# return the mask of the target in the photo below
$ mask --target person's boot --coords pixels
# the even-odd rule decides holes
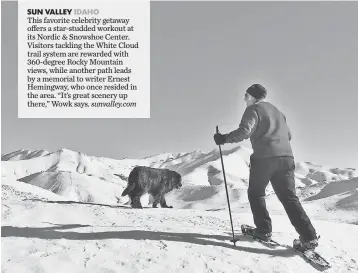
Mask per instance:
[[[267,242],[271,240],[272,234],[271,232],[263,232],[259,230],[256,227],[253,231],[253,237]]]
[[[295,239],[293,243],[293,248],[299,250],[299,251],[314,250],[318,245],[318,241],[319,237],[313,238],[315,239],[305,240],[301,235],[299,239]]]

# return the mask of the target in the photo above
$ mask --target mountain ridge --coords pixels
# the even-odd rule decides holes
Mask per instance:
[[[53,152],[38,150],[33,151],[23,149],[10,153],[1,155],[6,159],[1,161],[2,173],[2,178],[7,180],[7,183],[24,183],[50,191],[68,200],[82,202],[93,202],[107,204],[128,204],[128,197],[122,197],[121,193],[126,186],[129,173],[137,164],[157,168],[168,168],[179,172],[183,179],[183,188],[167,193],[167,200],[178,208],[202,209],[206,210],[222,208],[226,208],[226,198],[220,154],[218,150],[214,149],[206,152],[200,151],[156,154],[139,159],[131,158],[115,159],[103,157],[90,156],[84,153],[63,148]],[[309,206],[315,207],[317,214],[323,209],[328,210],[336,209],[343,213],[348,207],[350,212],[358,206],[354,200],[358,186],[355,179],[358,175],[356,170],[352,168],[333,168],[307,162],[297,162],[295,176],[297,193],[302,201]],[[248,184],[251,149],[239,145],[222,151],[230,200],[233,210],[248,210],[247,190]],[[270,184],[266,190],[268,202],[276,203],[277,199]],[[151,197],[145,194],[142,198],[142,203],[146,206],[151,204]]]

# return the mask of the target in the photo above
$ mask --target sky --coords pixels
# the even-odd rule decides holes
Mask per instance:
[[[268,89],[267,100],[277,106],[285,115],[293,135],[291,143],[296,160],[344,168],[349,167],[358,168],[357,121],[357,103],[358,41],[358,20],[356,13],[358,2],[158,2],[152,2],[151,7],[151,119],[17,119],[17,58],[16,53],[17,29],[16,4],[2,7],[2,17],[6,24],[2,31],[1,152],[6,153],[21,149],[42,149],[54,151],[63,147],[95,156],[101,156],[119,159],[125,157],[136,158],[164,152],[188,152],[196,150],[207,151],[217,148],[213,140],[216,124],[223,134],[238,128],[245,107],[244,93],[251,84],[260,83]],[[249,140],[242,144],[250,147]],[[233,145],[223,145],[227,149]],[[6,7],[13,10],[4,11]]]

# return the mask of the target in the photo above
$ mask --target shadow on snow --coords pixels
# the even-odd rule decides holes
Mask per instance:
[[[288,257],[295,256],[296,254],[293,250],[281,249],[269,249],[253,248],[241,246],[235,246],[228,240],[232,239],[228,236],[218,235],[210,235],[195,233],[179,233],[154,231],[134,230],[118,231],[96,232],[84,232],[62,231],[62,230],[75,228],[88,227],[88,225],[71,224],[73,225],[59,225],[48,227],[26,227],[4,226],[1,227],[1,237],[5,238],[8,237],[36,238],[50,240],[60,239],[77,240],[96,240],[113,239],[136,240],[168,241],[220,247],[238,250],[252,253],[263,254],[275,256]],[[244,236],[237,236],[240,240],[245,241]]]

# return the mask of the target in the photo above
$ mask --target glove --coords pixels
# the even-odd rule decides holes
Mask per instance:
[[[225,144],[225,136],[219,133],[216,133],[214,136],[214,140],[217,145],[220,145]]]

